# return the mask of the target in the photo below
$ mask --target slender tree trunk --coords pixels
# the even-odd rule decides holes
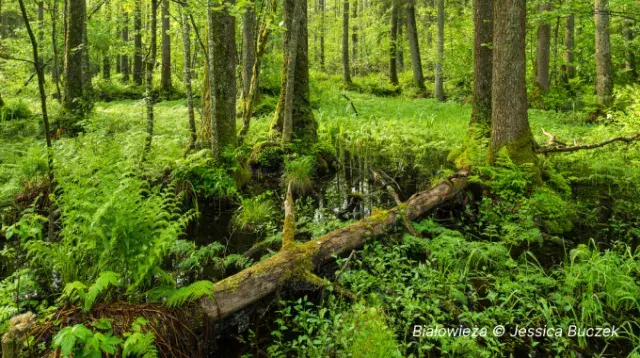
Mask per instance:
[[[122,82],[127,83],[130,79],[129,62],[129,58],[126,54],[121,56],[121,60],[120,64],[122,76]],[[129,14],[126,12],[124,12],[124,24],[122,30],[122,40],[126,45],[129,41],[129,33],[128,29],[129,19]]]
[[[133,82],[137,85],[142,85],[143,81],[144,72],[143,65],[144,56],[142,46],[142,0],[135,0],[134,7],[134,48],[135,50],[133,68]]]
[[[60,103],[62,100],[62,95],[60,87],[60,67],[59,63],[60,59],[58,51],[57,38],[57,32],[58,10],[58,0],[53,0],[52,3],[51,20],[52,26],[51,33],[51,37],[53,53],[53,59],[52,76],[56,86],[57,98]]]
[[[396,67],[399,72],[404,72],[404,44],[403,31],[404,23],[402,13],[398,8],[398,24],[397,29],[396,48],[397,52],[396,53],[396,60],[397,62]],[[397,0],[395,1],[401,1]]]
[[[474,78],[471,121],[470,122],[470,129],[477,131],[476,135],[480,137],[489,137],[491,130],[491,120],[492,112],[491,108],[492,94],[492,63],[493,53],[489,45],[493,40],[493,8],[494,4],[492,0],[474,0]]]
[[[565,26],[565,52],[564,56],[566,68],[566,74],[569,80],[575,77],[574,55],[574,35],[575,29],[574,18],[574,14],[567,15]]]
[[[111,75],[111,64],[110,49],[106,49],[103,54],[103,78],[110,81]],[[107,0],[104,5],[106,8],[106,14],[107,20],[109,27],[107,31],[109,31],[111,36],[111,26],[110,28],[111,23],[110,18],[111,20],[111,7],[109,1]]]
[[[549,77],[549,70],[550,38],[551,26],[543,20],[541,20],[538,26],[537,35],[536,67],[535,84],[542,93],[548,92],[550,84]],[[543,14],[551,10],[551,2],[547,2],[540,4],[538,9],[541,14]]]
[[[215,23],[216,19],[213,8],[213,0],[207,0],[208,26],[208,77],[208,86],[206,86],[209,92],[209,110],[211,138],[212,157],[217,160],[220,158],[220,154],[219,133],[218,122],[215,115],[215,83],[215,62],[214,55],[215,51],[214,38],[216,35],[215,29],[216,29]]]
[[[63,106],[65,110],[74,113],[81,114],[83,107],[83,68],[82,64],[83,28],[84,17],[83,19],[82,4],[83,0],[68,0],[66,37],[64,79],[64,89]]]
[[[284,145],[292,142],[293,136],[293,104],[295,85],[295,69],[297,58],[297,49],[300,36],[301,9],[302,5],[297,0],[294,5],[293,16],[290,29],[291,38],[288,44],[287,71],[284,113],[284,118],[282,136],[282,144]]]
[[[93,93],[92,82],[93,72],[92,72],[89,53],[89,46],[87,24],[87,4],[86,0],[83,0],[79,3],[81,4],[82,18],[82,48],[81,46],[82,60],[83,98],[86,108],[89,109],[92,107],[92,91]]]
[[[407,35],[409,40],[412,64],[414,83],[421,93],[421,95],[426,95],[426,89],[422,69],[417,29],[415,17],[415,0],[409,0],[406,6],[407,28]]]
[[[195,149],[196,140],[197,140],[195,117],[192,89],[191,66],[191,49],[190,32],[191,32],[188,14],[187,13],[188,9],[184,9],[186,10],[181,14],[183,30],[184,61],[184,70],[185,92],[187,103],[190,138],[188,149],[191,150]]]
[[[292,24],[295,3],[299,1],[301,4],[300,9],[301,13],[300,28],[297,43],[297,51],[295,64],[293,108],[293,138],[300,140],[307,145],[317,141],[317,132],[318,124],[314,118],[309,98],[309,71],[308,48],[307,9],[307,0],[284,0],[283,5],[283,20],[285,28],[289,29],[293,27]],[[272,130],[276,133],[282,134],[285,109],[285,95],[287,91],[288,65],[288,51],[290,47],[291,35],[287,30],[283,34],[283,70],[280,95],[275,115],[275,120],[272,126]]]
[[[634,21],[626,19],[625,22],[625,39],[626,49],[625,54],[626,58],[625,63],[626,72],[628,81],[632,83],[638,81],[638,73],[637,69],[636,58],[633,45],[634,39]]]
[[[595,39],[596,61],[596,89],[599,105],[606,108],[612,105],[613,101],[613,89],[614,85],[613,80],[611,51],[609,21],[609,4],[608,0],[595,0],[595,22],[596,28]]]
[[[528,163],[532,164],[532,175],[539,180],[538,159],[534,150],[535,145],[528,121],[526,83],[526,58],[525,54],[526,40],[526,0],[496,0],[494,10],[496,15],[494,19],[493,55],[492,116],[492,128],[491,145],[488,158],[490,163],[494,163],[499,151],[504,147],[514,163],[521,164]]]
[[[242,77],[243,90],[242,95],[245,102],[247,101],[251,85],[254,64],[256,59],[256,43],[257,39],[256,35],[257,25],[257,19],[254,5],[251,5],[246,11],[243,16],[242,33],[242,64],[243,68]]]
[[[325,15],[325,1],[327,0],[319,0],[321,13],[320,38],[320,60],[321,70],[325,72]]]
[[[356,22],[358,17],[358,0],[354,0],[352,15],[353,21],[351,38],[352,36],[352,56],[351,60],[354,64],[354,71],[357,73],[358,51],[358,27]]]
[[[44,1],[42,0],[37,2],[38,8],[38,13],[37,11],[38,17],[38,32],[37,30],[38,36],[38,46],[40,46],[39,50],[41,50],[41,46],[43,46],[44,42]]]
[[[146,154],[151,150],[154,127],[154,102],[152,90],[153,86],[153,72],[156,65],[157,45],[157,14],[158,0],[151,0],[150,23],[150,48],[148,58],[147,56],[145,83],[145,97],[147,117],[147,135],[143,151],[143,161],[146,157]]]
[[[349,0],[344,0],[343,4],[342,43],[342,58],[343,76],[343,80],[345,84],[350,85],[352,82],[350,70],[349,47],[349,19],[350,15],[349,8]]]
[[[439,101],[444,101],[443,74],[444,43],[444,0],[437,0],[438,13],[438,17],[437,50],[435,72],[435,96]]]
[[[226,7],[224,9],[213,13],[213,37],[209,39],[212,44],[213,64],[213,85],[215,89],[213,93],[213,111],[218,131],[217,135],[218,147],[218,151],[228,146],[237,146],[236,125],[236,63],[235,18]],[[235,0],[226,0],[224,4],[230,7],[235,4]]]
[[[390,29],[389,72],[389,76],[391,84],[398,85],[397,60],[397,43],[398,21],[398,12],[399,12],[397,0],[392,0],[392,4],[390,24],[391,29]]]
[[[164,92],[170,92],[172,89],[171,66],[171,40],[169,32],[170,30],[170,4],[169,0],[162,0],[162,56],[161,79],[161,86]]]

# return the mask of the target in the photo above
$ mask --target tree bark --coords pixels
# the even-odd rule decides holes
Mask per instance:
[[[295,69],[298,52],[297,54],[298,43],[300,38],[301,7],[302,6],[298,1],[294,5],[293,16],[290,29],[290,38],[287,59],[287,71],[284,112],[284,117],[282,135],[282,141],[283,145],[291,143],[293,139],[293,108],[295,84]]]
[[[103,72],[103,79],[110,80],[111,76],[111,64],[110,49],[105,49],[103,56],[103,62],[102,66]],[[110,2],[107,0],[105,2],[107,22],[109,27],[106,31],[109,31],[109,35],[111,35],[111,9]]]
[[[426,87],[425,87],[420,54],[418,36],[415,15],[415,0],[409,0],[406,6],[407,28],[407,34],[410,46],[414,84],[418,89],[422,95],[426,95]]]
[[[92,94],[93,90],[92,83],[93,73],[91,67],[89,52],[89,46],[87,24],[87,4],[86,0],[80,2],[82,14],[82,45],[81,49],[82,57],[82,69],[83,91],[83,100],[86,111],[92,108]]]
[[[65,66],[63,108],[72,113],[81,114],[83,110],[83,71],[82,58],[83,54],[82,50],[83,42],[83,25],[84,19],[82,9],[82,3],[86,0],[68,0],[66,37],[65,56]]]
[[[194,150],[197,138],[192,90],[191,63],[191,56],[190,27],[189,18],[187,13],[188,9],[185,9],[181,16],[183,28],[184,66],[185,93],[187,100],[188,117],[190,137],[189,146],[189,150]]]
[[[169,32],[170,30],[170,4],[169,0],[162,0],[162,56],[161,79],[161,87],[163,91],[168,92],[172,91],[171,62],[171,40]]]
[[[399,12],[397,1],[399,0],[391,0],[392,4],[390,24],[391,29],[390,30],[389,70],[389,76],[391,84],[395,85],[399,84],[397,69],[397,43],[398,21],[398,10]]]
[[[437,52],[436,56],[435,75],[435,97],[440,101],[444,101],[443,74],[444,43],[444,0],[437,0],[438,13]]]
[[[351,38],[352,54],[351,59],[352,63],[353,61],[355,74],[357,75],[358,48],[358,27],[356,22],[358,17],[358,0],[353,0],[354,2],[352,12],[352,17],[353,21],[352,25]]]
[[[325,72],[325,0],[319,0],[319,4],[321,13],[320,36],[320,62],[321,70]]]
[[[636,60],[633,43],[634,41],[634,21],[627,19],[625,22],[625,46],[626,50],[625,53],[625,66],[627,78],[630,83],[638,82],[638,74]]]
[[[472,106],[472,111],[470,123],[470,129],[474,130],[479,137],[490,137],[492,108],[491,104],[492,98],[492,62],[493,54],[490,46],[493,41],[493,0],[474,0],[474,78]]]
[[[567,15],[565,26],[565,52],[564,56],[566,69],[566,74],[568,79],[571,79],[575,77],[574,54],[574,37],[575,29],[574,14]]]
[[[548,92],[550,84],[549,77],[549,69],[550,39],[551,29],[549,24],[545,20],[541,20],[538,26],[537,35],[536,68],[535,84],[542,93]],[[542,14],[551,10],[551,4],[549,1],[539,5],[538,11]]]
[[[608,0],[595,0],[595,20],[596,30],[595,35],[596,69],[596,89],[599,106],[606,108],[612,105],[613,101],[613,89],[614,85],[613,80],[611,51],[609,21],[609,4]]]
[[[215,19],[213,11],[213,0],[207,0],[207,21],[208,29],[207,44],[208,48],[207,57],[208,66],[207,71],[208,76],[205,77],[205,84],[204,107],[203,114],[208,113],[209,115],[209,120],[210,142],[213,158],[217,160],[220,158],[219,131],[214,109],[215,103],[214,97],[215,89],[214,53],[215,49],[213,37],[215,37]],[[205,111],[208,106],[208,112]]]
[[[276,255],[219,282],[214,285],[213,294],[214,299],[204,298],[199,300],[200,306],[213,322],[221,320],[271,294],[288,281],[305,280],[309,271],[316,269],[329,262],[337,255],[344,255],[364,245],[366,241],[384,236],[403,223],[404,219],[415,220],[423,216],[435,208],[455,198],[467,185],[467,171],[462,171],[428,190],[416,194],[404,203],[404,207],[380,212],[344,228],[333,231],[301,245],[292,245],[279,251]]]
[[[526,0],[496,0],[494,10],[496,15],[494,19],[494,29],[492,104],[492,129],[491,144],[488,158],[490,163],[494,163],[499,151],[504,147],[515,164],[532,163],[532,175],[539,179],[538,166],[538,159],[534,150],[534,140],[529,126],[527,110],[525,38],[526,28]]]
[[[146,154],[151,150],[154,127],[154,102],[152,90],[153,88],[153,71],[156,66],[157,44],[157,14],[158,0],[151,0],[150,23],[150,48],[146,63],[145,88],[145,98],[147,117],[147,135],[143,151],[143,161],[146,157]]]
[[[396,67],[399,72],[404,72],[404,44],[403,31],[404,23],[402,13],[399,8],[398,9],[398,24],[397,28],[396,49]],[[398,8],[400,6],[398,3]],[[395,1],[401,1],[397,0]]]
[[[142,85],[144,73],[143,64],[144,55],[142,47],[142,0],[136,0],[134,4],[134,44],[135,52],[134,56],[133,73],[133,82],[137,85]]]
[[[242,33],[242,64],[243,68],[242,75],[243,92],[242,93],[244,103],[247,101],[252,79],[253,71],[253,66],[256,59],[257,41],[256,31],[257,29],[257,19],[254,5],[250,5],[246,10],[243,16]]]
[[[126,83],[130,80],[129,63],[129,58],[127,54],[121,55],[121,59],[120,68],[122,75],[122,82]],[[121,36],[122,36],[122,40],[126,45],[129,41],[129,33],[128,29],[129,19],[129,14],[126,12],[124,12],[123,17],[123,26]]]
[[[349,19],[350,15],[349,8],[349,0],[344,0],[343,3],[342,41],[342,58],[343,80],[346,85],[350,85],[352,82],[350,69],[349,46]]]
[[[213,32],[215,35],[210,40],[212,46],[213,64],[213,77],[212,77],[214,89],[213,104],[213,113],[217,126],[218,134],[217,132],[218,151],[228,146],[237,146],[236,127],[236,53],[235,30],[235,18],[229,11],[227,7],[235,5],[235,0],[226,0],[224,3],[225,7],[219,11],[214,11],[213,16]]]
[[[53,53],[53,59],[52,76],[56,86],[57,98],[60,103],[62,100],[62,93],[60,87],[60,67],[59,62],[60,60],[58,51],[57,36],[58,7],[58,0],[52,0],[51,23],[51,37]]]
[[[301,5],[301,18],[299,35],[295,65],[295,74],[293,106],[293,135],[294,139],[298,139],[308,144],[314,143],[317,139],[317,132],[318,124],[313,115],[309,95],[309,71],[308,48],[307,11],[307,2],[304,0]],[[280,95],[276,110],[275,117],[272,127],[273,131],[281,135],[283,130],[285,99],[287,82],[288,52],[291,35],[289,31],[283,32],[283,62],[282,77]],[[283,20],[285,28],[292,28],[292,21],[294,9],[294,0],[284,0],[283,5]]]

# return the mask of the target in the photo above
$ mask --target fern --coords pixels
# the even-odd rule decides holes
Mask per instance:
[[[167,290],[164,292],[166,295],[165,305],[172,308],[180,306],[206,296],[212,297],[213,289],[214,284],[210,281],[198,281],[190,285],[179,289]]]
[[[84,299],[84,303],[83,310],[86,312],[90,310],[95,302],[96,298],[103,292],[109,288],[109,286],[119,286],[119,275],[110,271],[102,272],[94,284],[90,286]]]
[[[124,334],[127,338],[123,345],[122,357],[136,356],[144,358],[153,358],[159,356],[155,344],[155,335],[151,332],[144,332],[143,327],[147,326],[147,321],[143,317],[138,317],[132,325],[132,332]]]

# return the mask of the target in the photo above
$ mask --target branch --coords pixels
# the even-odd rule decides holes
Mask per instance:
[[[357,111],[355,106],[353,102],[349,97],[344,94],[341,95],[350,103],[350,105],[354,112],[357,118],[358,114],[358,111]]]
[[[622,136],[609,139],[602,142],[590,144],[582,145],[578,145],[570,147],[541,147],[536,150],[537,153],[566,152],[571,152],[586,149],[593,149],[601,147],[619,141],[630,142],[638,140],[640,137],[640,132],[634,135],[630,136]]]

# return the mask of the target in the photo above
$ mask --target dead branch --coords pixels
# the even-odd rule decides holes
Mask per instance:
[[[354,112],[357,117],[358,115],[358,111],[357,111],[355,106],[353,102],[349,97],[344,94],[341,95],[350,103],[350,105]]]
[[[541,147],[535,150],[538,153],[567,152],[572,152],[580,150],[590,149],[594,149],[599,148],[612,143],[620,141],[627,142],[632,142],[638,140],[640,137],[640,132],[634,135],[628,136],[621,136],[609,139],[602,142],[590,144],[581,145],[577,145],[569,147]]]

